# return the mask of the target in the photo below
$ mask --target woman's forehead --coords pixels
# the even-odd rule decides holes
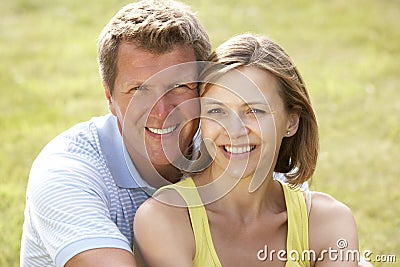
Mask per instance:
[[[237,97],[246,102],[252,103],[253,102],[264,102],[275,101],[279,95],[279,84],[276,78],[269,72],[260,68],[251,66],[245,66],[237,69],[233,69],[220,76],[214,81],[206,85],[203,89],[202,96],[212,97],[216,97],[227,100],[233,97]]]

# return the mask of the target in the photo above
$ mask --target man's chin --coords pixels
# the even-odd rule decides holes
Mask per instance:
[[[178,157],[176,154],[170,155],[171,154],[157,153],[148,152],[148,154],[147,155],[150,160],[151,163],[155,166],[162,166],[173,165],[173,163]]]

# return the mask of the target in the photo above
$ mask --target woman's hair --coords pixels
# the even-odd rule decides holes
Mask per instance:
[[[289,183],[293,185],[299,185],[310,179],[315,170],[318,153],[318,128],[315,114],[313,110],[307,90],[302,78],[294,63],[283,49],[275,42],[265,36],[248,33],[233,37],[219,46],[209,57],[209,61],[217,63],[215,68],[211,67],[203,72],[202,77],[206,80],[214,72],[218,69],[218,73],[225,73],[229,70],[245,66],[253,66],[267,71],[273,74],[279,83],[279,93],[283,101],[287,112],[296,112],[299,116],[299,125],[297,131],[292,137],[284,137],[279,151],[278,158],[274,171],[276,172],[285,173]],[[207,89],[208,85],[206,83],[203,87],[203,91]]]
[[[176,45],[187,45],[193,48],[197,60],[201,61],[205,61],[211,52],[211,47],[208,35],[198,19],[188,6],[180,2],[169,0],[142,0],[142,1],[126,5],[114,16],[104,28],[99,37],[98,46],[98,63],[100,75],[112,94],[117,71],[117,62],[119,45],[124,42],[132,42],[140,48],[148,51],[152,53],[160,54],[168,52],[173,49]]]

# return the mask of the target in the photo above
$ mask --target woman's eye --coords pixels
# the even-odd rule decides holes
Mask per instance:
[[[139,86],[137,86],[133,88],[133,90],[138,91],[146,90],[147,88],[145,86],[141,85]]]
[[[264,114],[265,112],[265,111],[260,109],[254,108],[250,108],[249,111],[249,113],[256,114]]]
[[[210,114],[219,114],[223,113],[223,110],[220,108],[215,108],[208,110],[207,113]]]

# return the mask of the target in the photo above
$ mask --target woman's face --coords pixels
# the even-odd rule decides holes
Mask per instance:
[[[206,88],[201,97],[201,131],[210,155],[214,157],[214,161],[211,166],[213,173],[219,176],[223,174],[236,178],[253,177],[257,171],[261,176],[256,179],[264,179],[273,171],[281,143],[290,128],[294,115],[289,115],[279,94],[280,89],[277,79],[269,72],[256,67],[245,66],[228,72],[220,78],[213,84]]]

